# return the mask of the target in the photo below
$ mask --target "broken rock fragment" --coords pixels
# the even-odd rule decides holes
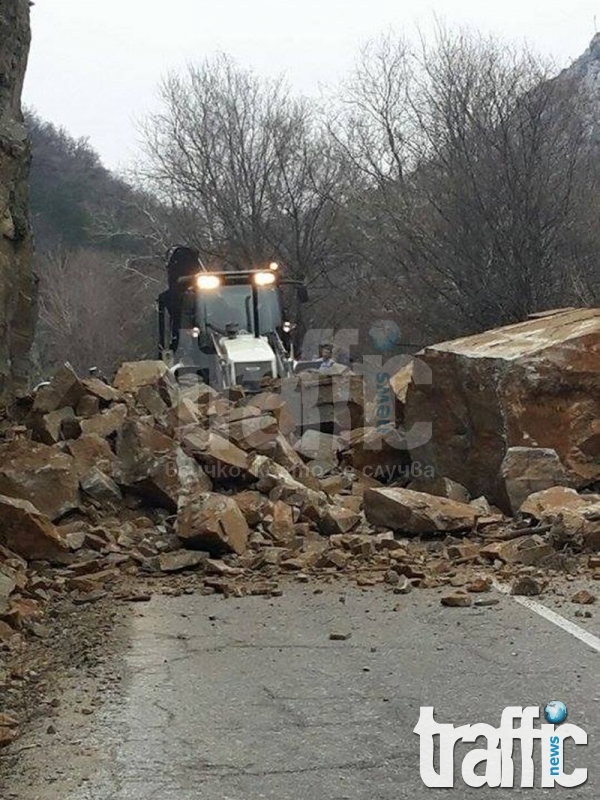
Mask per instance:
[[[42,414],[53,412],[66,406],[75,408],[80,398],[85,392],[85,387],[70,364],[65,362],[59,369],[48,384],[40,388],[35,395],[33,410]]]
[[[82,433],[87,435],[92,434],[105,438],[120,430],[124,422],[127,415],[127,406],[121,402],[91,417],[81,421],[81,429]]]
[[[480,555],[493,561],[498,560],[510,564],[519,563],[530,566],[535,566],[543,564],[545,560],[553,558],[556,554],[554,548],[538,534],[521,536],[507,541],[489,543],[480,549]]]
[[[511,594],[517,596],[536,596],[541,594],[542,588],[537,580],[530,576],[525,575],[517,578],[514,580],[511,590]]]
[[[189,550],[180,550],[174,552],[164,553],[158,556],[159,567],[162,572],[169,573],[173,573],[182,571],[186,569],[191,569],[202,565],[206,565],[208,561],[208,554]]]
[[[214,556],[230,553],[243,554],[247,548],[249,529],[245,519],[234,499],[230,497],[213,493],[204,493],[189,501],[179,513],[177,521],[177,534],[187,548],[205,550]]]
[[[81,487],[88,496],[99,502],[104,502],[109,503],[119,501],[122,497],[120,489],[112,479],[96,467],[92,467],[88,472],[81,477],[80,482]]]
[[[149,425],[137,420],[128,420],[120,431],[117,441],[117,455],[119,463],[115,471],[115,479],[120,485],[129,489],[143,498],[151,505],[163,507],[176,512],[180,501],[187,497],[211,488],[211,481],[194,460],[183,452],[176,442]]]
[[[362,474],[382,483],[388,483],[403,477],[406,473],[410,464],[410,459],[402,433],[394,428],[389,429],[373,427],[355,428],[341,435],[347,442],[348,449],[343,456],[344,462]]]
[[[279,433],[277,421],[275,417],[270,415],[254,416],[252,415],[231,423],[226,427],[227,435],[236,445],[245,450],[257,450],[260,452],[265,448],[271,446]]]
[[[54,520],[79,506],[79,486],[73,460],[69,455],[47,445],[21,440],[16,440],[5,444],[0,444],[0,494],[22,499],[31,502],[39,512]]]
[[[249,458],[247,453],[230,441],[210,430],[205,430],[194,426],[181,432],[181,440],[184,451],[202,464],[206,473],[210,476],[215,483],[237,481],[246,476],[249,468]]]
[[[322,512],[317,523],[320,532],[325,535],[331,535],[347,533],[357,526],[360,521],[360,515],[342,506],[330,505]]]
[[[103,403],[115,402],[123,399],[121,393],[114,388],[103,381],[96,377],[89,377],[82,380],[82,384],[88,394],[96,398]]]
[[[472,597],[468,594],[461,592],[455,592],[455,593],[443,596],[441,599],[441,604],[447,607],[469,607],[472,605],[473,601]]]
[[[116,390],[130,394],[135,394],[140,389],[145,386],[151,386],[155,384],[168,373],[168,366],[162,361],[149,361],[127,362],[122,364],[117,373],[113,381],[113,385]]]
[[[251,396],[247,401],[249,406],[255,408],[264,414],[268,414],[274,416],[277,420],[279,430],[283,436],[287,436],[295,430],[296,422],[286,402],[280,394],[270,393],[266,392],[260,394]]]
[[[252,528],[262,522],[268,515],[272,515],[272,504],[267,497],[259,492],[250,490],[240,492],[235,495],[235,500],[246,520]]]
[[[555,450],[548,448],[520,447],[511,447],[507,451],[501,465],[501,474],[509,506],[513,514],[516,514],[529,495],[556,486],[568,486],[569,480],[565,470]]]
[[[440,497],[444,497],[462,503],[470,503],[470,498],[469,493],[465,487],[453,480],[443,477],[426,478],[422,477],[413,479],[408,486],[409,489]]]
[[[367,489],[364,495],[364,507],[367,520],[374,525],[415,535],[423,533],[470,530],[474,527],[476,519],[476,511],[469,505],[452,500],[402,488],[382,488],[380,489]]]
[[[65,562],[69,550],[58,530],[46,516],[42,514],[29,501],[4,496],[0,496],[0,543],[28,560],[42,560],[60,564]]]
[[[571,602],[578,604],[586,605],[595,604],[597,597],[586,589],[582,589],[575,593],[571,598]]]
[[[107,441],[96,434],[87,434],[67,443],[66,448],[73,459],[75,471],[80,478],[95,467],[111,477],[117,460]]]
[[[49,412],[38,419],[34,425],[35,431],[38,439],[45,444],[51,445],[56,443],[63,439],[76,437],[65,436],[64,429],[79,427],[79,423],[76,420],[75,413],[71,407],[65,407],[55,411]]]
[[[530,516],[539,521],[551,525],[550,538],[555,547],[560,548],[566,544],[576,551],[584,550],[593,551],[600,549],[600,496],[596,494],[580,495],[574,490],[564,487],[554,487],[529,496],[521,507],[519,513]]]
[[[343,448],[343,444],[340,438],[334,435],[314,430],[306,430],[295,446],[295,450],[307,460],[315,460],[329,462],[335,464],[338,462],[338,455]]]

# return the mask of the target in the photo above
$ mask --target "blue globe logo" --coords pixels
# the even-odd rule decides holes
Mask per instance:
[[[394,349],[399,343],[401,339],[401,334],[400,329],[394,321],[387,319],[383,319],[375,322],[368,331],[369,335],[376,349],[381,352],[388,352]]]
[[[564,722],[567,716],[567,707],[562,701],[551,701],[544,707],[544,714],[548,722],[554,724],[560,724]]]

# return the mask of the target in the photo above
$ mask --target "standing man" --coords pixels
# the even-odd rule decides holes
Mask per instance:
[[[335,363],[333,356],[333,348],[331,344],[319,344],[319,357],[315,360],[319,362],[319,370],[324,370],[332,367]]]

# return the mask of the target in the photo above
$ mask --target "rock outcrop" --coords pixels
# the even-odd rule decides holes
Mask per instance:
[[[595,145],[600,145],[600,31],[594,35],[587,50],[566,69],[562,71],[556,80],[563,82],[574,80],[580,83],[581,89],[581,98],[583,105],[583,110],[588,126],[589,136]]]
[[[30,42],[29,0],[0,0],[0,403],[12,394],[22,391],[27,386],[29,367],[29,355],[34,333],[36,287],[32,263],[32,242],[28,214],[28,179],[30,156],[27,134],[21,110],[21,95]]]

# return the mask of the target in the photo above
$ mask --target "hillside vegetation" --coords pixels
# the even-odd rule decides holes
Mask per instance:
[[[592,305],[600,300],[598,135],[598,69],[600,54],[597,38],[572,68],[559,74],[529,53],[477,35],[439,30],[435,40],[416,51],[401,39],[385,38],[366,47],[354,71],[328,106],[293,97],[283,82],[263,80],[221,56],[163,80],[160,110],[144,122],[144,153],[137,171],[128,182],[106,170],[89,144],[29,114],[33,153],[31,204],[41,285],[39,350],[45,367],[68,358],[81,370],[95,364],[108,371],[122,359],[154,354],[153,299],[163,286],[163,254],[171,243],[195,244],[207,266],[235,268],[276,260],[310,285],[312,301],[305,313],[304,326],[368,330],[375,321],[392,317],[400,327],[404,341],[419,344],[521,320],[532,312],[569,305]]]

